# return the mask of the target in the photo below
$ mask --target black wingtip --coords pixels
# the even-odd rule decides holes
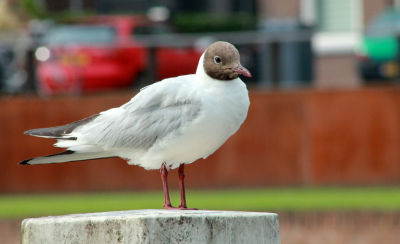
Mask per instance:
[[[64,152],[49,155],[43,156],[41,157],[50,157],[54,156],[70,154],[74,154],[75,152],[71,150],[65,150],[67,151],[62,151]],[[37,164],[32,164],[28,163],[32,160],[37,159],[35,158],[29,158],[31,159],[27,159],[22,161],[17,164],[20,165],[24,165],[22,166],[29,165],[35,165]],[[48,164],[53,164],[51,163],[45,163]]]
[[[23,161],[22,161],[17,164],[20,165],[32,165],[28,163],[28,162],[33,159],[28,159]]]

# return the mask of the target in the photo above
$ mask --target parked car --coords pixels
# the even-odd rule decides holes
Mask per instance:
[[[378,15],[367,27],[363,38],[356,51],[356,55],[358,60],[360,77],[361,76],[364,80],[389,79],[399,78],[400,70],[399,48],[400,34],[400,10],[396,9],[389,9]]]
[[[76,94],[82,92],[132,86],[146,69],[148,65],[148,49],[145,44],[135,39],[135,34],[170,33],[170,29],[164,26],[156,26],[140,16],[105,16],[91,19],[79,24],[71,25],[61,25],[53,27],[43,38],[43,45],[36,50],[36,57],[39,61],[36,72],[38,92],[44,95],[49,95],[59,93],[67,93]],[[202,53],[191,48],[157,48],[155,52],[156,69],[156,79],[160,80],[165,78],[194,73]]]

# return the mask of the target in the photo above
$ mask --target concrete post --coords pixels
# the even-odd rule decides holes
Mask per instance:
[[[22,236],[21,243],[25,244],[88,243],[104,244],[113,243],[147,243],[151,244],[162,243],[190,243],[249,244],[253,243],[280,244],[280,239],[278,215],[270,213],[247,212],[217,211],[200,210],[196,211],[168,210],[133,210],[131,211],[124,211],[97,213],[79,214],[26,219],[22,223]]]

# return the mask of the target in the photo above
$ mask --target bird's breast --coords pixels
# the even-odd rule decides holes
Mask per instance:
[[[249,104],[248,93],[246,88],[243,89],[235,90],[231,93],[210,94],[204,95],[201,105],[201,110],[198,117],[187,126],[182,129],[179,135],[186,135],[179,138],[177,136],[177,146],[185,151],[181,152],[191,156],[191,161],[201,158],[207,157],[220,147],[224,142],[238,130],[245,119],[247,115]]]
[[[214,152],[231,136],[235,133],[246,118],[249,105],[248,92],[244,85],[239,89],[227,91],[223,90],[215,90],[201,94],[200,110],[197,117],[156,143],[139,161],[144,162],[148,162],[146,168],[158,168],[163,161],[170,165],[178,165],[181,163],[190,163],[200,158],[205,158]]]

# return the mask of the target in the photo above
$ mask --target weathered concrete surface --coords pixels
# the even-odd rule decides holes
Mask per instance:
[[[272,213],[217,211],[200,210],[196,211],[146,210],[126,211],[82,214],[25,219],[22,223],[22,244],[37,244],[74,243],[78,244],[87,243],[94,243],[98,244],[107,243],[206,243],[230,244],[256,243],[280,244],[280,237],[278,215]]]

